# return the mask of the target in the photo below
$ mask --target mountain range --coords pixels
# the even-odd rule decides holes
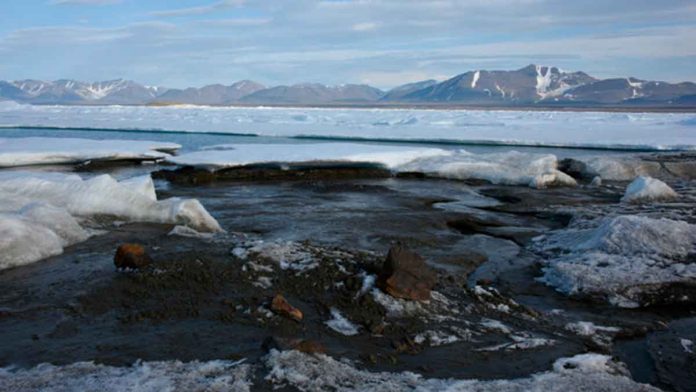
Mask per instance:
[[[109,81],[89,83],[72,80],[42,81],[36,80],[0,81],[0,99],[35,104],[123,104],[132,105],[155,104],[239,105],[385,105],[404,104],[493,106],[696,106],[696,84],[691,82],[673,83],[641,80],[631,77],[623,78],[597,79],[583,72],[567,72],[555,67],[532,65],[512,71],[495,71],[479,70],[463,73],[441,82],[430,80],[407,84],[385,91],[367,85],[353,84],[330,86],[313,83],[268,87],[252,81],[245,80],[229,85],[216,84],[197,88],[177,89],[147,86],[121,79]]]

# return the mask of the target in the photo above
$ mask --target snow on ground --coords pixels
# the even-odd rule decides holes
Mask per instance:
[[[254,388],[256,382],[263,384],[269,383],[275,388],[290,386],[303,391],[335,390],[344,392],[355,391],[402,391],[406,390],[427,391],[492,391],[509,392],[536,391],[561,392],[581,390],[594,390],[644,392],[659,390],[651,386],[632,381],[622,364],[613,362],[609,356],[590,353],[556,360],[551,370],[534,374],[524,378],[504,380],[446,379],[429,379],[412,372],[391,373],[362,370],[349,360],[338,360],[323,354],[310,355],[295,351],[283,351],[271,350],[259,366],[245,364],[240,361],[216,360],[205,362],[156,361],[135,363],[132,367],[116,367],[84,362],[61,366],[46,364],[27,369],[0,368],[0,389],[21,392],[40,390],[50,392],[73,390],[90,391],[248,391]],[[255,372],[266,375],[262,380],[254,381]]]
[[[602,219],[594,229],[580,229],[570,228],[557,231],[538,241],[537,245],[545,255],[546,261],[542,281],[567,294],[593,296],[606,298],[615,305],[625,307],[636,307],[650,302],[659,289],[672,283],[693,283],[696,278],[696,265],[690,257],[696,250],[696,226],[686,222],[667,219],[656,219],[633,215],[626,215]],[[667,293],[663,292],[657,300],[668,300]],[[673,298],[673,302],[689,298]]]
[[[597,354],[584,354],[557,360],[550,371],[534,374],[526,378],[506,380],[484,380],[428,379],[411,372],[394,373],[360,370],[352,363],[344,360],[340,361],[321,354],[311,356],[295,351],[280,351],[272,350],[266,359],[266,366],[271,370],[265,379],[278,386],[289,385],[303,391],[334,390],[346,392],[351,391],[402,391],[406,390],[427,391],[498,391],[502,392],[523,391],[535,391],[562,392],[582,390],[631,391],[660,391],[652,386],[637,383],[631,380],[622,366],[611,361],[611,357]]]
[[[628,185],[624,195],[621,200],[622,202],[633,203],[653,202],[674,200],[679,197],[673,189],[663,182],[657,179],[650,177],[640,176]]]
[[[594,324],[594,323],[586,321],[577,321],[579,322],[569,323],[565,325],[566,329],[575,333],[582,336],[592,336],[598,333],[607,333],[605,332],[615,333],[620,331],[620,328],[616,327],[608,327]]]
[[[331,308],[332,319],[325,322],[328,327],[337,332],[344,335],[349,336],[357,335],[359,332],[359,327],[343,316],[339,310],[335,308]]]
[[[178,361],[139,362],[130,367],[117,367],[95,364],[91,362],[83,362],[62,366],[44,364],[28,369],[0,368],[0,390],[18,392],[41,391],[48,392],[71,391],[132,391],[147,392],[170,391],[250,391],[252,386],[251,380],[252,366],[225,360],[216,361],[183,363]]]
[[[154,186],[149,175],[119,182],[107,174],[83,180],[80,176],[57,173],[0,172],[0,269],[31,263],[46,257],[62,253],[63,247],[83,241],[90,236],[91,221],[97,216],[109,216],[119,220],[179,224],[201,232],[213,232],[222,230],[217,222],[197,200],[174,198],[158,201],[154,193]]]
[[[0,138],[0,167],[26,166],[28,165],[78,163],[93,160],[157,160],[169,156],[168,152],[177,151],[181,146],[173,143],[132,140],[98,140],[70,138],[29,137],[27,138]]]
[[[483,179],[497,184],[526,185],[537,188],[544,188],[550,186],[573,186],[577,185],[573,178],[557,170],[558,160],[554,154],[537,154],[512,151],[501,153],[473,154],[463,150],[447,150],[434,148],[373,145],[357,143],[316,143],[314,144],[231,144],[220,146],[211,146],[203,150],[171,157],[166,160],[172,163],[206,168],[212,170],[254,164],[277,163],[281,164],[314,163],[376,164],[398,172],[419,172],[435,177],[455,179]]]
[[[696,139],[694,115],[689,113],[635,113],[466,110],[400,109],[273,108],[263,107],[198,107],[190,105],[167,107],[121,106],[34,106],[0,101],[0,126],[37,126],[110,129],[170,130],[188,132],[212,132],[253,134],[269,136],[291,136],[306,135],[324,137],[363,138],[399,140],[428,140],[531,145],[603,147],[637,149],[653,148],[657,149],[696,148]]]

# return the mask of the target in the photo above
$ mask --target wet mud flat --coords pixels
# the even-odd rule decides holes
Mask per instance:
[[[291,351],[347,359],[368,372],[414,372],[427,378],[488,380],[521,378],[550,369],[557,359],[590,352],[613,356],[627,365],[629,378],[667,390],[693,391],[696,378],[694,347],[686,343],[696,341],[695,281],[665,285],[662,297],[677,292],[686,300],[631,308],[617,307],[595,296],[563,295],[541,281],[546,254],[536,245],[540,237],[575,225],[579,218],[637,213],[696,222],[693,180],[678,176],[667,182],[683,196],[676,202],[639,206],[619,204],[626,183],[546,189],[497,185],[476,181],[452,181],[413,175],[392,176],[384,171],[355,167],[347,171],[298,168],[289,179],[280,170],[258,168],[219,179],[193,172],[156,174],[158,196],[197,197],[227,232],[213,235],[173,231],[174,225],[146,224],[112,225],[105,216],[108,232],[67,248],[63,254],[36,263],[0,272],[0,365],[28,368],[44,363],[63,365],[86,361],[125,368],[139,361],[244,361],[254,390],[275,389],[269,361]],[[389,249],[397,245],[419,254],[428,266],[417,271],[436,277],[425,302],[390,295],[381,282]],[[113,259],[117,246],[126,243],[142,243],[153,263],[136,270],[116,270]],[[303,315],[300,321],[273,306],[278,294]],[[692,254],[684,263],[694,263]]]

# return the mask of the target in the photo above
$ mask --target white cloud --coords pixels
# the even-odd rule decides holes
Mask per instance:
[[[364,22],[360,23],[357,23],[352,26],[352,29],[359,32],[372,31],[376,29],[377,28],[377,24],[373,22]]]
[[[48,4],[57,5],[105,5],[118,4],[123,2],[123,0],[51,0]]]
[[[245,2],[245,0],[222,0],[208,5],[174,9],[150,12],[152,16],[163,17],[171,17],[206,14],[221,10],[228,8],[232,8],[242,6]]]

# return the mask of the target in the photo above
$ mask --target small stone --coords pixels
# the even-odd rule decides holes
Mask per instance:
[[[383,267],[382,271],[379,276],[377,282],[378,287],[393,297],[411,300],[430,300],[430,291],[437,281],[437,277],[434,271],[428,267],[420,255],[397,244],[390,249]]]
[[[290,318],[296,321],[302,321],[303,317],[303,313],[298,309],[291,305],[281,294],[277,294],[273,299],[271,303],[271,310],[277,314],[286,317]]]
[[[120,269],[124,268],[137,269],[142,268],[150,264],[152,261],[151,257],[147,254],[143,246],[138,244],[130,243],[119,245],[114,258],[114,263],[116,267]]]
[[[296,350],[308,354],[326,353],[326,349],[320,342],[311,340],[303,340],[293,348]]]

